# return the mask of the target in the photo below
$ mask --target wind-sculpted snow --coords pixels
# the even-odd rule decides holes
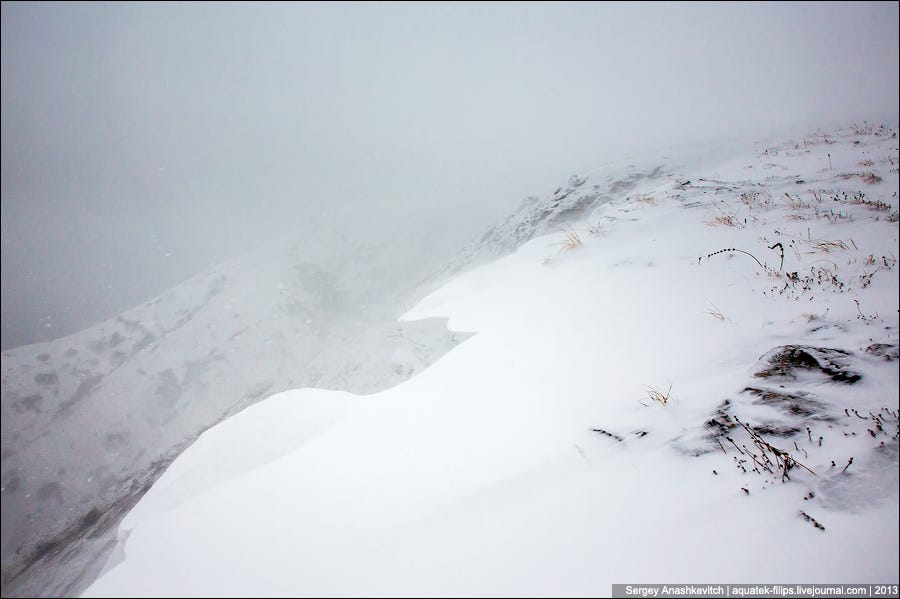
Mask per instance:
[[[298,386],[314,386],[365,394],[384,389],[418,373],[464,336],[453,336],[439,320],[422,323],[396,323],[396,318],[422,273],[395,248],[356,246],[320,236],[316,240],[274,242],[269,247],[193,278],[157,298],[78,334],[2,353],[2,530],[3,595],[73,595],[93,579],[114,539],[116,525],[168,464],[207,428],[271,394]]]
[[[677,167],[567,224],[578,240],[555,231],[530,239],[508,255],[454,277],[407,312],[402,319],[446,318],[450,330],[477,332],[415,378],[366,398],[317,388],[279,393],[205,432],[168,470],[123,520],[108,570],[86,591],[85,596],[595,596],[609,593],[614,582],[893,583],[900,581],[897,348],[900,343],[898,241],[898,130],[881,127],[812,135],[785,144],[748,146],[743,154]]]

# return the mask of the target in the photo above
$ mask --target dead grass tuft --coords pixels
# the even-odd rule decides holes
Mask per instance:
[[[812,243],[812,248],[816,251],[824,253],[828,253],[833,250],[838,249],[843,250],[847,250],[848,246],[842,241],[819,240]]]
[[[636,194],[631,196],[631,200],[635,202],[651,205],[656,205],[656,198],[651,194]]]
[[[573,230],[564,230],[565,238],[561,244],[562,245],[561,250],[569,250],[576,249],[583,246],[583,243],[578,234]]]
[[[882,178],[873,172],[869,171],[870,172],[865,172],[859,174],[860,178],[864,183],[871,184],[877,183],[882,181]]]
[[[671,393],[672,385],[669,385],[668,390],[664,393],[660,390],[652,386],[646,385],[646,393],[651,400],[661,405],[667,405],[672,396]]]
[[[734,216],[725,214],[727,215],[717,215],[703,222],[708,226],[723,226],[734,227],[738,226],[739,222]]]

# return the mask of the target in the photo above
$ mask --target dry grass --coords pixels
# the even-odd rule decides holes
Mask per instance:
[[[790,478],[789,472],[796,467],[800,467],[815,476],[815,472],[795,459],[790,453],[774,446],[769,443],[751,426],[738,420],[738,422],[749,435],[753,443],[761,452],[761,456],[756,456],[752,450],[746,448],[747,455],[752,456],[755,464],[774,474],[770,467],[775,466],[775,472],[780,472],[782,482]]]
[[[862,288],[866,288],[871,284],[872,276],[876,274],[880,267],[876,267],[871,273],[863,273],[859,278],[860,284]]]
[[[870,171],[863,171],[861,172],[852,172],[842,173],[836,176],[835,178],[843,180],[848,180],[857,177],[865,183],[872,184],[882,181],[881,177]]]
[[[808,209],[812,207],[812,204],[805,202],[801,199],[799,195],[795,197],[786,192],[782,195],[787,199],[787,203],[790,208],[795,210],[802,209]]]
[[[744,192],[740,194],[739,199],[752,212],[753,209],[762,209],[770,207],[773,201],[771,194],[767,191],[759,192],[754,191],[750,192]]]
[[[750,206],[759,205],[759,192],[744,192],[740,194],[740,199],[745,205]]]
[[[710,302],[711,309],[706,311],[706,313],[721,321],[725,321],[729,320],[728,317],[723,314],[715,305]]]
[[[826,262],[823,264],[815,264],[810,267],[808,273],[802,276],[798,275],[792,282],[810,290],[814,285],[820,288],[829,288],[843,292],[846,284],[837,278],[838,268],[836,264],[827,260],[821,260],[815,262]]]
[[[864,172],[859,175],[861,180],[865,183],[869,184],[873,184],[882,181],[882,178],[873,172],[869,171],[870,172]]]
[[[661,405],[667,405],[672,396],[671,395],[671,391],[672,385],[669,385],[668,390],[664,393],[660,390],[652,386],[646,385],[646,393],[651,400]]]
[[[574,230],[564,230],[565,235],[565,239],[561,243],[561,250],[569,250],[578,248],[583,246],[583,242],[578,235]]]
[[[836,249],[847,250],[848,246],[842,241],[819,240],[811,244],[814,251],[825,253],[828,253]]]
[[[851,221],[854,220],[852,213],[840,211],[829,210],[828,212],[823,211],[819,212],[817,211],[816,215],[817,219],[824,219],[833,224],[845,220]]]
[[[631,196],[631,200],[635,202],[651,205],[656,205],[656,198],[651,194],[636,194]]]
[[[726,215],[717,215],[703,222],[708,226],[721,226],[736,227],[741,223],[732,215]]]
[[[599,220],[596,224],[593,224],[588,221],[586,224],[585,230],[590,234],[594,236],[599,236],[604,234],[605,232]]]
[[[716,208],[720,214],[713,215],[709,220],[704,221],[707,226],[723,226],[744,228],[746,221],[742,222],[734,211],[727,210],[714,201],[713,200],[712,206]]]
[[[803,144],[804,148],[825,144],[826,145],[835,143],[826,136],[827,135],[821,134],[803,138]],[[799,144],[795,144],[795,149],[799,149]]]
[[[865,193],[860,191],[852,196],[848,196],[845,192],[841,195],[834,195],[833,200],[840,203],[846,203],[852,205],[864,206],[872,210],[879,211],[890,212],[892,208],[891,204],[883,201],[870,199],[867,198]]]
[[[863,125],[861,126],[854,123],[850,125],[850,130],[852,134],[859,136],[867,135],[870,136],[884,136],[889,137],[895,135],[895,131],[893,129],[882,124],[877,126],[866,121],[863,121]]]

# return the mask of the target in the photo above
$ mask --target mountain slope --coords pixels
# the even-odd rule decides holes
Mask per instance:
[[[427,267],[404,256],[405,248],[354,244],[321,230],[315,239],[278,239],[263,249],[195,277],[155,299],[85,331],[55,341],[9,350],[2,355],[2,517],[3,595],[73,595],[93,579],[113,543],[117,523],[173,459],[205,429],[273,392],[306,385],[368,393],[394,385],[427,366],[458,340],[438,321],[398,325],[395,311],[407,301]]]
[[[365,398],[309,388],[275,395],[204,433],[165,473],[123,521],[108,569],[85,596],[180,595],[597,595],[614,582],[707,581],[897,582],[898,578],[898,447],[898,153],[896,128],[865,128],[751,148],[733,160],[716,157],[641,181],[626,198],[593,207],[581,229],[535,237],[504,258],[458,276],[419,303],[404,319],[447,318],[450,330],[477,333],[413,379]]]

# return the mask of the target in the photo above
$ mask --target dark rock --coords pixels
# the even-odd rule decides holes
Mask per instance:
[[[823,374],[835,382],[851,384],[861,380],[862,376],[848,368],[850,354],[842,350],[827,348],[817,348],[808,346],[786,345],[772,349],[760,359],[764,364],[763,368],[757,371],[754,376],[761,378],[785,379],[792,381],[797,379],[797,370],[804,370]]]
[[[56,385],[58,382],[58,375],[54,372],[50,372],[48,373],[37,373],[34,377],[34,381],[41,385]]]
[[[821,403],[809,398],[809,394],[803,392],[787,393],[764,388],[748,387],[742,390],[758,397],[753,403],[761,405],[767,405],[778,409],[788,414],[805,418],[813,417],[823,420],[833,419],[827,415],[825,406]]]
[[[900,350],[897,345],[893,345],[881,343],[876,343],[867,347],[865,351],[872,355],[882,357],[886,360],[889,361],[897,360],[900,355]]]

